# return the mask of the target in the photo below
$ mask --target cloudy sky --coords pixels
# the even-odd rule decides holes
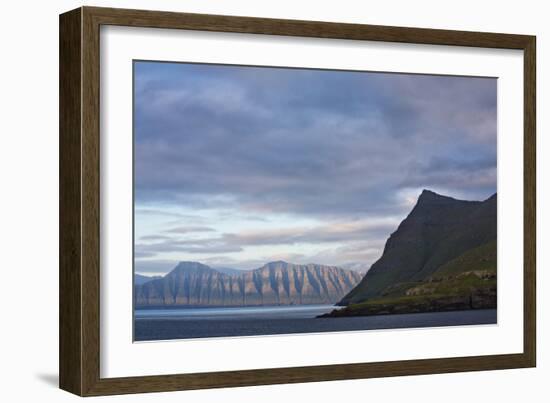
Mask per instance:
[[[135,267],[137,272],[148,274],[165,273],[181,260],[199,261],[214,267],[255,268],[275,259],[297,263],[320,263],[365,270],[380,256],[386,239],[413,207],[420,192],[425,188],[457,198],[482,201],[496,192],[496,79],[213,65],[178,63],[134,62],[135,214]]]

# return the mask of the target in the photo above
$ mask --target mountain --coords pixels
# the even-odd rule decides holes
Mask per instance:
[[[237,276],[247,271],[248,270],[234,269],[236,268],[226,267],[215,267],[214,269],[219,272],[229,275],[233,276]]]
[[[137,285],[141,285],[151,280],[160,278],[160,276],[147,276],[136,273],[134,275],[134,284]]]
[[[244,272],[238,275],[229,275],[197,262],[181,262],[169,273],[163,277],[135,287],[135,298],[136,306],[247,306],[270,305],[315,304],[332,304],[338,301],[352,289],[362,279],[359,274],[336,267],[313,264],[299,265],[279,261],[269,263],[257,269]]]
[[[496,307],[496,272],[497,198],[496,194],[484,201],[466,201],[440,195],[424,189],[413,209],[387,241],[381,258],[373,264],[360,283],[343,298],[338,304],[350,307],[334,317],[352,313],[376,313],[400,310],[404,313],[434,310],[466,309],[474,307]]]

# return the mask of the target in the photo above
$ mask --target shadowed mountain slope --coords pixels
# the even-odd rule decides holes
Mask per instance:
[[[463,201],[440,195],[424,189],[414,208],[387,241],[381,258],[375,262],[359,284],[340,301],[341,305],[355,304],[378,298],[391,293],[392,288],[430,280],[431,276],[448,263],[448,270],[456,274],[462,270],[467,270],[466,264],[461,265],[460,260],[450,263],[462,255],[465,262],[476,254],[464,255],[468,251],[489,244],[482,252],[495,257],[494,268],[496,277],[496,265],[497,201],[496,194],[484,201]]]

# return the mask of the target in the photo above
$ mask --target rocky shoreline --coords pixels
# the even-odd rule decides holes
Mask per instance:
[[[344,308],[336,309],[328,313],[318,316],[318,318],[332,318],[358,316],[366,316],[436,312],[459,311],[478,309],[495,309],[497,305],[496,288],[477,290],[469,295],[449,296],[423,296],[405,297],[397,299],[377,299],[358,304],[353,304]]]

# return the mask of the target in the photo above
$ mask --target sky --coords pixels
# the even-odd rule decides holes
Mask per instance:
[[[414,206],[422,190],[427,189],[459,199],[484,200],[496,192],[497,156],[497,79],[490,78],[421,75],[405,74],[136,61],[134,67],[134,249],[136,272],[149,275],[167,273],[180,261],[198,261],[213,267],[252,269],[271,261],[282,260],[299,264],[318,263],[365,271],[380,257],[386,240]]]

